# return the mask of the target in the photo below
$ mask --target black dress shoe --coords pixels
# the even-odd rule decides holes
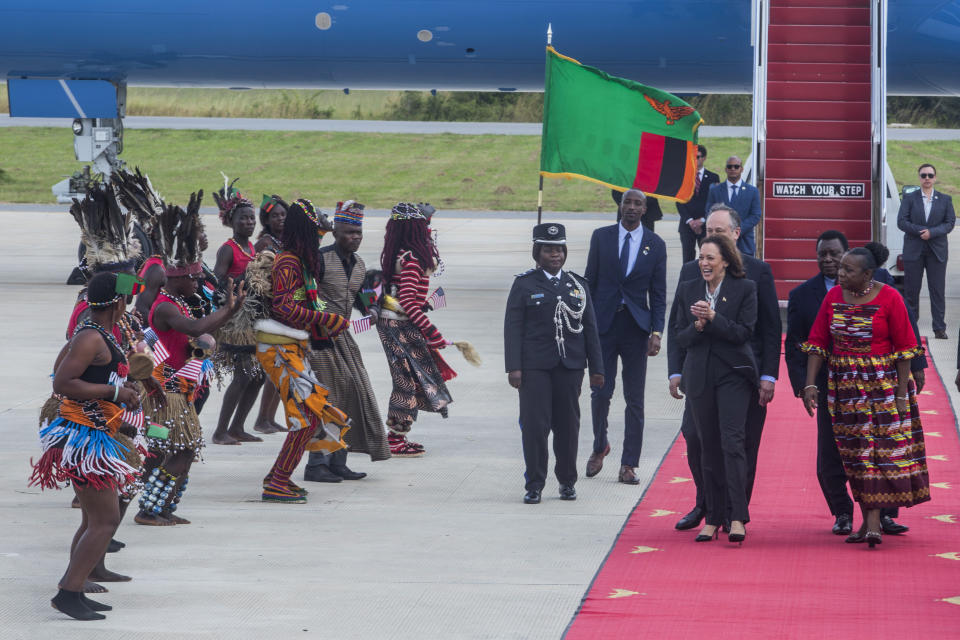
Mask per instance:
[[[704,509],[696,505],[689,513],[684,516],[676,523],[675,528],[678,530],[688,530],[699,526],[705,515]]]
[[[526,492],[523,500],[525,504],[539,504],[541,501],[541,490],[530,490]]]
[[[881,516],[881,527],[883,533],[894,535],[899,535],[909,531],[909,527],[905,525],[895,522],[891,516]]]
[[[577,496],[576,492],[573,485],[560,485],[559,494],[561,500],[576,500]]]
[[[347,457],[347,453],[346,449],[341,449],[333,454],[330,461],[329,468],[332,473],[346,480],[358,480],[366,477],[368,475],[363,472],[355,472],[348,468],[346,464]]]
[[[852,516],[848,514],[841,514],[836,517],[835,523],[832,528],[832,533],[835,535],[842,535],[846,536],[851,534],[852,530]]]
[[[935,334],[935,338],[940,339],[948,339],[948,337],[945,331],[946,330],[935,330],[934,333]]]
[[[305,471],[304,480],[312,482],[339,483],[343,481],[342,477],[332,472],[328,466],[322,464],[310,467]]]

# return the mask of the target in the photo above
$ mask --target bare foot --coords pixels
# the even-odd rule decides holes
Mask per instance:
[[[270,421],[256,423],[253,428],[257,432],[265,434],[272,434],[281,431],[281,430],[277,424]]]
[[[71,508],[81,508],[81,506],[78,497],[75,496],[72,501],[71,504]]]
[[[163,517],[157,515],[140,512],[134,518],[135,522],[142,525],[153,526],[171,526],[176,523]]]
[[[171,514],[169,517],[171,524],[182,525],[192,524],[190,521],[184,518]]]
[[[96,567],[90,574],[90,579],[102,582],[123,582],[132,581],[131,577],[113,572],[104,568]]]
[[[89,580],[86,580],[83,587],[83,593],[107,593],[109,589],[100,585]]]
[[[228,435],[241,442],[261,442],[264,440],[262,438],[255,436],[244,431],[239,432],[241,433],[229,432],[228,431]]]
[[[226,433],[221,434],[215,432],[211,438],[212,443],[216,444],[225,445],[238,445],[241,443],[232,436]]]

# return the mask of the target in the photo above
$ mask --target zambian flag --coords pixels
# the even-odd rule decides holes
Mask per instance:
[[[551,47],[547,47],[544,108],[540,173],[548,177],[578,178],[598,183],[620,191],[635,188],[658,198],[686,202],[693,196],[696,166],[697,129],[703,121],[697,111],[674,95],[626,79],[615,77],[558,53]]]

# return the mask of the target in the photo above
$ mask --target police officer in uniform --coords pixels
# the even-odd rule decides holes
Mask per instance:
[[[548,469],[548,435],[553,431],[553,448],[556,459],[555,472],[560,485],[560,499],[575,500],[576,464],[580,415],[579,398],[585,368],[589,366],[591,387],[603,386],[603,362],[592,302],[584,278],[562,269],[567,256],[565,229],[562,224],[546,223],[534,227],[532,254],[537,267],[517,276],[509,294],[505,316],[505,366],[510,385],[519,390],[521,427],[526,479],[524,502],[528,504],[540,503]]]

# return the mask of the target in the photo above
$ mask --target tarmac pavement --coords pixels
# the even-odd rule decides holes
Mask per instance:
[[[559,501],[556,480],[549,477],[542,505],[522,505],[523,483],[516,393],[507,384],[502,361],[502,317],[512,275],[530,268],[531,215],[506,212],[438,214],[434,221],[447,270],[431,284],[443,286],[450,306],[430,314],[447,339],[472,341],[485,361],[480,369],[471,367],[456,352],[445,354],[460,376],[448,384],[455,400],[448,419],[423,413],[411,436],[428,448],[426,457],[371,463],[364,455],[350,455],[351,467],[371,474],[364,480],[333,485],[308,483],[309,504],[283,505],[260,503],[260,482],[279,450],[282,434],[265,436],[265,442],[231,446],[207,445],[203,463],[195,464],[180,512],[194,524],[164,528],[135,525],[129,512],[116,537],[128,547],[107,557],[107,568],[135,577],[130,583],[111,584],[100,600],[115,607],[105,621],[80,623],[53,610],[48,604],[67,562],[68,545],[79,520],[79,511],[70,509],[71,491],[41,491],[26,486],[30,458],[38,456],[37,414],[50,391],[49,369],[60,347],[77,288],[62,285],[75,263],[78,234],[74,220],[57,209],[14,211],[0,204],[4,251],[0,256],[0,354],[0,429],[6,438],[0,456],[0,629],[3,638],[287,638],[295,636],[329,638],[560,638],[617,535],[677,434],[683,404],[667,395],[666,352],[649,361],[645,437],[637,487],[617,483],[624,403],[618,393],[611,408],[613,449],[600,476],[577,482],[578,501]],[[568,268],[582,273],[591,230],[611,221],[612,214],[546,214],[544,220],[565,223],[570,244]],[[357,336],[367,369],[384,412],[391,384],[384,355],[374,330]],[[366,218],[360,254],[371,268],[381,252],[385,216],[377,213]],[[657,228],[669,250],[668,288],[672,291],[680,265],[677,227],[669,215]],[[931,345],[956,402],[952,382],[956,344],[954,338]],[[580,471],[592,447],[588,391],[581,395]],[[960,279],[947,277],[947,318],[951,336],[956,333]],[[215,391],[200,417],[207,437],[212,433],[223,394]],[[227,231],[211,216],[205,218],[213,249],[227,238]],[[672,527],[680,512],[651,520],[651,526]],[[927,297],[923,297],[921,331],[930,332]],[[788,382],[778,384],[777,401],[790,401]],[[767,519],[755,513],[755,526],[776,526]]]

